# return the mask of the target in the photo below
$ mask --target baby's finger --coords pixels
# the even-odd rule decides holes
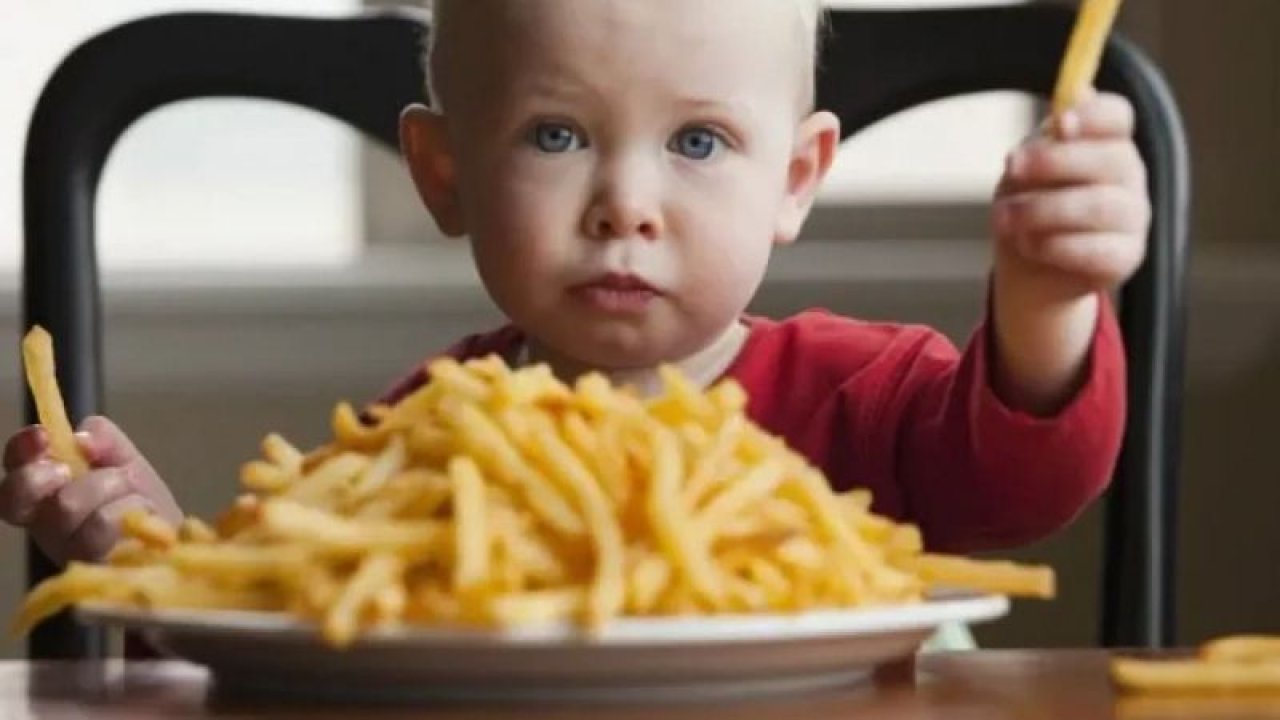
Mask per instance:
[[[93,471],[72,482],[65,484],[59,491],[38,504],[28,526],[32,533],[65,551],[65,543],[93,513],[103,506],[133,493],[133,489],[122,471],[112,469]]]
[[[1145,191],[1146,183],[1145,165],[1135,145],[1130,140],[1093,140],[1063,143],[1037,139],[1010,153],[1007,165],[1007,175],[1011,183],[1021,187],[1044,186],[1061,186],[1087,183],[1120,185]]]
[[[77,433],[77,438],[89,462],[95,467],[118,467],[126,465],[139,457],[140,453],[127,436],[113,421],[101,416],[90,416],[82,422]]]
[[[41,425],[30,425],[20,430],[9,439],[5,446],[3,460],[3,466],[6,471],[14,471],[40,458],[48,450],[48,435]]]
[[[1040,191],[1030,191],[997,200],[995,207],[995,220],[997,233],[1006,236],[1048,235],[1053,233],[1126,232],[1138,234],[1145,232],[1150,215],[1149,204],[1143,203],[1134,191],[1122,187],[1107,185],[1091,185]]]
[[[1111,287],[1128,276],[1137,269],[1145,253],[1143,243],[1132,235],[1120,233],[1076,233],[1039,237],[1031,236],[1019,239],[1021,254],[1036,263],[1078,276],[1088,278],[1099,288]]]
[[[1136,114],[1132,104],[1126,97],[1112,93],[1099,93],[1091,96],[1069,110],[1049,119],[1048,124],[1052,135],[1062,140],[1081,139],[1107,139],[1132,136],[1136,126]]]
[[[8,474],[0,484],[0,520],[12,525],[22,527],[27,526],[40,503],[62,489],[71,479],[70,472],[66,465],[49,460],[41,460],[18,469]]]
[[[89,562],[97,562],[103,560],[114,547],[121,535],[121,521],[124,515],[135,510],[153,511],[151,505],[145,498],[135,494],[131,494],[101,506],[87,518],[70,538],[67,545],[65,559]]]

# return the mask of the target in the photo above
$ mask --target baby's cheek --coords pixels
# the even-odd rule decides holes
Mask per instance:
[[[558,234],[534,220],[522,222],[510,222],[508,218],[493,217],[482,233],[477,233],[472,240],[477,267],[491,295],[508,314],[533,312],[549,303],[556,291],[564,260],[564,244],[557,241]]]
[[[689,249],[682,261],[682,272],[685,287],[690,288],[695,300],[710,313],[734,315],[743,311],[762,281],[770,257],[771,238],[761,236],[758,228],[750,235],[725,232],[705,234],[701,241],[689,244]]]

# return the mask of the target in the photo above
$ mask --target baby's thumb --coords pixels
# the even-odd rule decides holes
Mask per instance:
[[[114,422],[102,416],[90,416],[82,422],[76,435],[88,461],[93,467],[122,467],[134,461],[140,454],[132,442]]]

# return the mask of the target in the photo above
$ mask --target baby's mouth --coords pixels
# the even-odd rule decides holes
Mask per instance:
[[[662,291],[637,275],[624,273],[606,273],[586,282],[573,286],[570,291],[576,298],[601,311],[617,314],[638,314],[646,310],[653,301],[662,295]]]

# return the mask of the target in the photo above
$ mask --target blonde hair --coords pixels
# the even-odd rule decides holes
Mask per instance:
[[[427,80],[427,95],[433,107],[439,109],[443,107],[442,97],[445,93],[442,87],[441,56],[448,53],[438,52],[442,44],[439,39],[444,36],[442,29],[449,26],[453,11],[459,4],[459,0],[426,0],[430,15],[430,28],[424,50],[423,63]],[[802,22],[804,50],[810,61],[806,68],[807,78],[805,94],[805,106],[811,106],[814,101],[816,70],[828,27],[825,0],[777,0],[796,4]]]

